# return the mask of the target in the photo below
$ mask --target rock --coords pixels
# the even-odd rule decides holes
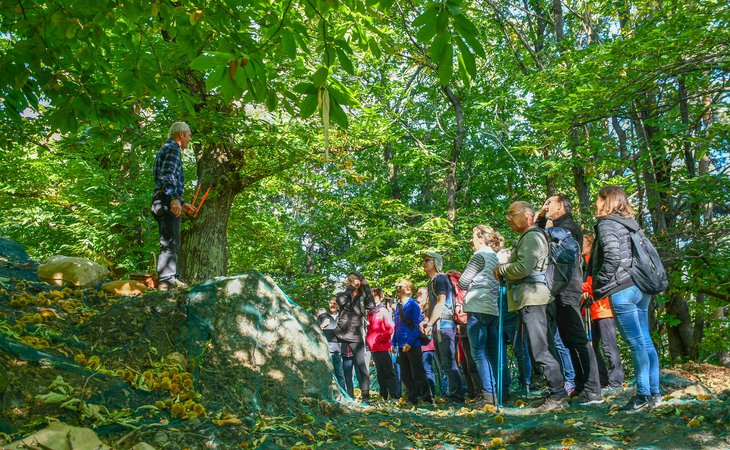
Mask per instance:
[[[154,450],[156,449],[152,446],[144,442],[139,442],[141,443],[138,443],[131,448],[131,450]]]
[[[102,443],[93,430],[86,428],[74,427],[61,422],[53,422],[47,427],[33,434],[12,443],[6,448],[12,450],[24,450],[30,448],[45,448],[57,450],[87,450],[110,449],[112,448]]]
[[[39,266],[38,271],[38,277],[42,280],[54,286],[62,286],[68,284],[77,287],[83,287],[92,285],[100,281],[109,274],[109,271],[97,263],[84,258],[70,257],[60,255],[56,255],[49,258],[46,263]]]
[[[685,396],[696,397],[704,397],[712,395],[711,391],[706,387],[699,384],[694,384],[682,389],[676,390],[670,393],[669,396],[671,398],[679,399]]]
[[[169,438],[165,432],[161,431],[154,435],[153,440],[154,443],[159,446],[163,446],[169,442]]]
[[[126,296],[124,297],[143,295],[147,290],[147,286],[138,281],[132,280],[119,280],[106,283],[101,287],[102,290],[114,296]]]
[[[314,317],[286,297],[271,278],[253,271],[239,276],[215,279],[194,287],[188,297],[188,329],[196,353],[188,356],[195,358],[203,357],[210,360],[201,362],[201,367],[216,366],[215,380],[207,378],[203,369],[200,376],[201,392],[206,399],[214,398],[232,411],[266,408],[272,410],[288,407],[302,397],[329,398],[331,389],[332,371],[327,343]]]
[[[25,250],[22,245],[16,242],[9,239],[4,238],[0,238],[0,257],[11,261],[20,262],[28,262],[29,259]]]

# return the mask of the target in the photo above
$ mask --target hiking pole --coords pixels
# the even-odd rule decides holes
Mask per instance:
[[[498,413],[503,406],[503,389],[502,385],[503,381],[503,359],[504,355],[503,344],[504,339],[503,336],[503,308],[502,304],[504,292],[503,291],[504,285],[501,281],[499,285],[498,302],[498,352],[497,375],[497,411]]]

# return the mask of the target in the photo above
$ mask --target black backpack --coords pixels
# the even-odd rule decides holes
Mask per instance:
[[[534,272],[520,282],[536,282],[546,284],[552,296],[560,295],[570,283],[573,274],[575,270],[580,270],[579,266],[581,256],[580,245],[569,230],[559,227],[552,227],[545,229],[536,227],[529,231],[534,230],[541,233],[547,241],[549,249],[548,261],[545,272]]]
[[[636,230],[629,229],[632,255],[631,267],[625,267],[624,263],[621,264],[630,275],[634,283],[641,292],[650,295],[656,295],[661,293],[667,289],[668,285],[668,281],[667,274],[657,251],[652,243],[641,230]]]

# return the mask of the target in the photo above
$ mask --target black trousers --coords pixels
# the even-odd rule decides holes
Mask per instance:
[[[364,340],[360,342],[343,342],[350,350],[352,355],[355,369],[355,374],[357,377],[358,383],[361,390],[361,395],[363,399],[367,399],[369,396],[369,388],[370,382],[368,366],[365,351],[365,345]]]
[[[399,359],[401,374],[401,382],[405,385],[407,398],[409,402],[416,403],[420,400],[431,402],[433,401],[426,374],[424,367],[421,347],[412,347],[408,352],[404,352],[401,348],[399,352]]]
[[[581,393],[584,389],[589,393],[598,395],[602,393],[599,379],[598,366],[592,343],[588,340],[580,310],[580,293],[564,292],[555,299],[557,325],[561,340],[569,351],[575,372],[576,393]]]
[[[395,372],[392,361],[391,355],[389,351],[380,351],[370,353],[375,363],[380,396],[384,399],[397,399],[398,380],[396,378]]]
[[[550,349],[550,336],[549,331],[550,327],[547,312],[549,305],[535,305],[523,307],[520,311],[520,320],[527,330],[529,345],[533,363],[542,369],[545,377],[548,383],[551,398],[560,399],[567,396],[564,386],[564,380],[560,365],[553,354]]]
[[[598,365],[599,375],[602,386],[613,388],[621,386],[624,380],[624,373],[620,353],[616,339],[616,326],[613,318],[604,318],[592,320],[592,342]],[[603,353],[608,361],[608,366],[599,352],[603,349]]]
[[[159,191],[153,195],[151,209],[153,216],[158,223],[160,238],[160,252],[157,264],[158,280],[161,282],[168,281],[174,278],[180,278],[178,271],[177,256],[181,246],[181,218],[173,215],[170,211],[170,198],[163,192]]]

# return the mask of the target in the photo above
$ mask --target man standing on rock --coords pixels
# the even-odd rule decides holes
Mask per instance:
[[[153,175],[155,183],[155,188],[151,206],[151,211],[159,226],[160,240],[160,253],[157,266],[160,289],[165,291],[170,289],[187,288],[186,284],[181,281],[178,271],[177,256],[181,246],[181,213],[195,214],[195,208],[183,200],[184,182],[182,155],[182,150],[186,148],[192,139],[191,130],[185,122],[175,122],[170,129],[169,137],[166,142],[157,153],[153,168]]]
[[[596,357],[592,344],[587,338],[581,314],[581,304],[583,276],[578,264],[574,270],[568,286],[555,298],[556,312],[555,316],[561,340],[569,350],[575,372],[575,386],[574,401],[584,405],[599,404],[603,402]],[[558,194],[548,198],[541,209],[535,216],[535,223],[541,228],[546,228],[550,219],[552,226],[567,229],[582,247],[583,241],[583,234],[580,228],[573,219],[571,200],[564,194]]]

